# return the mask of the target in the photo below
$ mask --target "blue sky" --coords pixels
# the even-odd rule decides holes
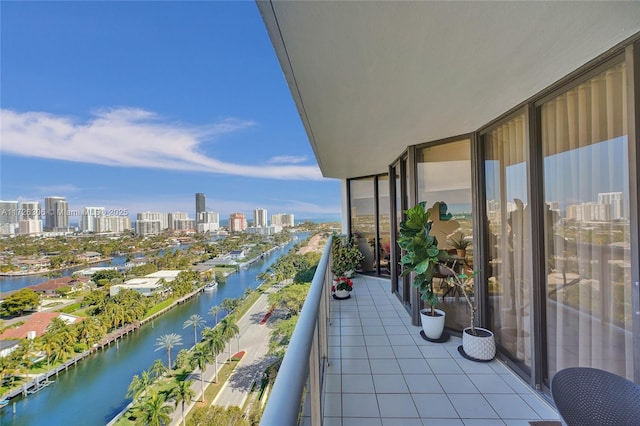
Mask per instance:
[[[338,218],[340,210],[339,181],[322,177],[255,2],[1,2],[0,90],[1,120],[0,200],[42,200],[47,196],[65,196],[73,210],[88,206],[128,209],[133,217],[138,211],[187,211],[193,217],[195,192],[205,192],[208,210],[220,212],[221,220],[236,210],[251,215],[254,208],[266,208],[269,213],[294,213],[297,218]]]

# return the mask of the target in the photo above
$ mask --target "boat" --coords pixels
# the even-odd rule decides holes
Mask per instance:
[[[8,399],[4,398],[6,399],[1,399],[0,402],[0,408],[4,407],[10,403],[9,399]]]
[[[214,281],[208,283],[204,286],[204,290],[205,292],[209,291],[213,291],[217,289],[218,283]]]

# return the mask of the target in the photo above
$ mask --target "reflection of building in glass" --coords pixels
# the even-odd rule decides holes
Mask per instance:
[[[567,206],[566,217],[577,221],[611,221],[625,219],[623,211],[624,200],[622,192],[614,192],[610,193],[598,193],[598,202],[589,202]]]

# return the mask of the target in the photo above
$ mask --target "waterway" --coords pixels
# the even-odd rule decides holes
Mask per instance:
[[[256,288],[260,283],[255,279],[298,241],[293,241],[236,273],[228,276],[225,284],[220,284],[215,292],[205,292],[156,319],[152,324],[146,324],[137,332],[127,335],[118,344],[90,356],[55,379],[53,384],[28,397],[15,399],[7,406],[0,410],[0,426],[93,426],[104,425],[116,416],[131,401],[124,396],[133,376],[150,367],[156,359],[160,359],[166,364],[167,356],[165,348],[156,351],[156,340],[159,336],[170,333],[176,333],[182,336],[183,346],[174,347],[171,356],[173,361],[179,350],[194,345],[193,327],[183,328],[183,323],[191,314],[199,314],[207,322],[206,327],[213,327],[215,320],[208,312],[212,306],[218,305],[226,298],[236,298],[242,296],[247,288]],[[308,234],[297,234],[300,240],[307,238]],[[218,314],[218,322],[224,315]]]

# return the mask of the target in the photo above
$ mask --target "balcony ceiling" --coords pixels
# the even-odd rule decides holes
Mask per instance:
[[[474,131],[606,51],[640,31],[640,2],[469,2],[265,1],[259,0],[258,4],[322,172],[325,177],[344,178],[387,172],[387,167],[407,146]]]

